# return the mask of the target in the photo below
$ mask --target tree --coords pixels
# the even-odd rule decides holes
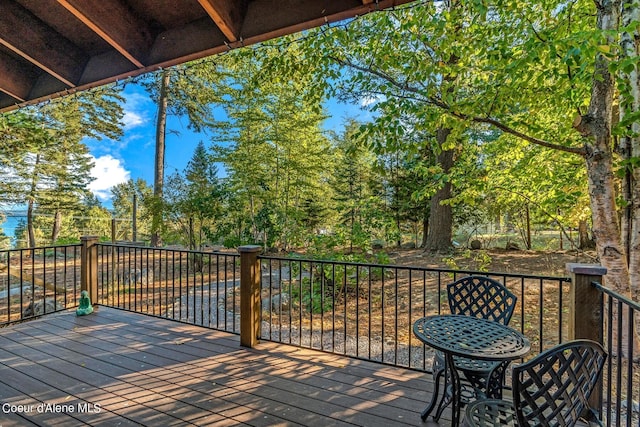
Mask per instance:
[[[152,224],[151,246],[159,246],[161,241],[159,232],[162,220],[162,204],[164,192],[165,140],[166,142],[166,126],[168,102],[168,92],[171,76],[167,70],[162,70],[160,78],[160,88],[157,102],[158,106],[156,129],[155,158],[154,167],[154,204]]]
[[[622,217],[622,237],[630,268],[629,275],[629,283],[634,284],[640,283],[640,68],[640,44],[638,40],[640,36],[640,30],[637,25],[640,20],[640,3],[636,0],[626,0],[621,2],[620,53],[619,61],[614,61],[609,65],[618,73],[617,86],[619,97],[619,122],[614,132],[620,135],[620,141],[617,152],[621,159],[621,168],[623,172],[622,193],[624,213]],[[637,302],[640,291],[639,286],[632,286],[632,295]]]
[[[570,239],[567,227],[577,227],[582,223],[586,224],[590,213],[584,165],[576,155],[531,144],[507,134],[503,134],[497,139],[483,146],[484,159],[483,166],[486,170],[486,184],[484,190],[487,204],[495,207],[493,211],[494,215],[508,215],[518,223],[526,248],[531,249],[530,231],[532,223],[558,225],[564,238]]]
[[[115,221],[123,221],[133,225],[135,215],[137,229],[132,231],[130,237],[134,241],[134,232],[143,236],[151,236],[152,222],[152,215],[154,204],[153,190],[143,179],[139,178],[137,180],[129,179],[127,182],[118,184],[111,189]],[[116,239],[129,238],[128,231],[121,230],[117,232]],[[136,209],[134,210],[134,199]]]
[[[264,61],[279,53],[265,49],[260,59],[250,51],[235,51],[224,56],[225,62],[217,64],[224,68],[225,78],[220,81],[218,89],[229,123],[219,124],[216,134],[211,138],[216,146],[216,160],[224,163],[230,187],[243,207],[229,213],[243,216],[233,223],[249,225],[244,230],[250,230],[250,241],[262,243],[265,247],[277,246],[285,249],[304,242],[302,223],[305,217],[304,202],[311,198],[319,199],[329,190],[325,177],[329,166],[329,142],[321,130],[321,123],[325,116],[318,97],[309,87],[307,76],[300,74],[290,78],[263,78],[262,72]]]
[[[179,235],[188,237],[188,245],[190,249],[201,250],[204,243],[216,235],[216,223],[223,211],[223,204],[225,196],[222,186],[218,178],[218,170],[201,140],[196,148],[182,175],[176,173],[169,177],[168,181],[167,200],[168,212],[171,223],[178,227],[180,231]]]
[[[123,113],[120,104],[119,90],[113,87],[107,87],[57,100],[38,109],[28,109],[0,117],[1,138],[0,165],[7,178],[0,192],[1,203],[19,205],[26,203],[28,243],[31,248],[37,244],[33,221],[36,210],[54,215],[51,239],[52,243],[56,241],[60,232],[62,210],[80,210],[82,200],[88,192],[87,187],[92,179],[90,173],[92,162],[87,148],[81,141],[83,137],[90,136],[99,139],[104,136],[115,138],[121,134],[120,119]]]
[[[185,116],[189,119],[189,128],[198,131],[205,129],[213,124],[213,114],[212,105],[218,98],[211,84],[217,80],[216,66],[206,61],[196,61],[171,69],[161,70],[154,74],[154,78],[144,83],[147,90],[158,105],[156,128],[156,137],[154,171],[154,200],[151,245],[156,247],[161,243],[160,232],[163,219],[164,177],[166,126],[168,115]]]
[[[377,161],[375,154],[357,136],[360,126],[358,122],[351,120],[345,124],[343,133],[334,137],[335,163],[335,171],[332,175],[330,182],[333,188],[336,210],[339,215],[340,224],[346,228],[347,243],[351,252],[357,247],[368,249],[372,238],[368,225],[376,227],[372,224],[366,224],[365,216],[367,208],[385,211],[379,199],[375,204],[374,183],[381,181],[374,168]]]
[[[624,291],[633,284],[632,295],[636,297],[639,290],[637,285],[640,262],[631,263],[630,258],[637,260],[638,245],[629,244],[633,253],[628,258],[614,214],[617,210],[612,137],[612,106],[616,85],[630,95],[626,100],[637,100],[637,47],[627,43],[622,57],[618,56],[618,36],[627,33],[623,40],[637,38],[637,26],[618,27],[619,22],[632,23],[638,12],[637,1],[606,1],[595,4],[581,0],[566,2],[523,2],[515,0],[501,3],[466,2],[432,3],[418,4],[354,21],[356,25],[319,30],[328,37],[307,37],[316,58],[313,67],[323,58],[334,61],[324,68],[336,74],[336,63],[350,68],[351,82],[378,96],[382,103],[395,100],[399,108],[433,107],[441,112],[440,119],[453,128],[474,126],[495,128],[531,143],[580,156],[585,160],[594,232],[600,261],[609,271],[606,279],[613,288]],[[637,104],[626,102],[622,122],[628,127],[638,122]],[[627,165],[637,174],[633,147],[637,146],[637,132],[629,132]],[[633,212],[638,210],[635,185],[629,192]],[[432,114],[420,113],[426,122],[437,123]],[[572,132],[568,117],[577,116],[574,126],[580,133]],[[456,31],[444,32],[448,25],[454,26]],[[395,28],[380,37],[383,28]],[[456,7],[458,14],[450,14],[451,7]],[[638,227],[629,222],[628,230]],[[636,240],[639,233],[630,233]]]

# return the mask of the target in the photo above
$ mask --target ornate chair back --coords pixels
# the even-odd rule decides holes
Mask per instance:
[[[447,285],[448,301],[452,314],[467,315],[486,319],[498,322],[507,325],[512,317],[517,299],[515,295],[499,282],[483,276],[468,276]]]
[[[540,354],[528,362],[513,367],[513,393],[517,419],[520,426],[574,426],[586,409],[593,411],[589,404],[589,398],[597,384],[607,356],[602,346],[598,343],[587,340],[575,340],[555,347]]]

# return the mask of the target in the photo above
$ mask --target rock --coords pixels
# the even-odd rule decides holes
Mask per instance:
[[[141,269],[137,269],[125,270],[118,276],[121,281],[121,284],[127,285],[128,284],[136,284],[147,285],[153,283],[154,277],[153,270],[148,270],[145,268]]]
[[[482,244],[479,240],[475,239],[470,242],[470,248],[473,250],[478,250],[482,248]]]
[[[64,310],[64,306],[56,300],[52,298],[48,298],[45,300],[39,300],[35,302],[32,299],[27,307],[23,312],[23,317],[29,317],[42,315],[48,313],[52,313],[56,311]]]
[[[415,249],[416,247],[416,246],[415,242],[406,242],[401,245],[401,248],[406,249]]]
[[[372,249],[383,249],[384,247],[384,242],[381,240],[374,240],[371,245]]]
[[[267,297],[262,299],[262,309],[268,311],[272,311],[276,313],[280,313],[280,310],[285,311],[289,311],[290,307],[290,296],[286,293],[282,293],[275,295],[271,296],[271,298]]]

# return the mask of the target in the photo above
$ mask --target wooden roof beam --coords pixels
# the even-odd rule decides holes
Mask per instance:
[[[18,102],[24,102],[28,97],[31,87],[31,81],[29,77],[30,73],[19,62],[8,55],[0,52],[0,91],[15,99]]]
[[[0,0],[2,11],[0,15],[0,43],[14,53],[35,65],[70,87],[74,87],[80,76],[87,59],[78,48],[26,10],[12,1]]]
[[[247,6],[247,2],[244,0],[240,1],[236,0],[198,0],[200,4],[225,36],[229,42],[237,42],[240,38],[240,33]]]
[[[138,68],[145,68],[147,53],[153,42],[152,32],[146,22],[135,16],[120,0],[56,0],[65,8]]]

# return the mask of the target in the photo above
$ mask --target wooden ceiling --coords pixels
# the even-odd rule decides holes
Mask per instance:
[[[249,45],[291,33],[406,3],[410,0],[0,0],[0,112],[101,85],[161,68],[220,53],[229,49]]]

